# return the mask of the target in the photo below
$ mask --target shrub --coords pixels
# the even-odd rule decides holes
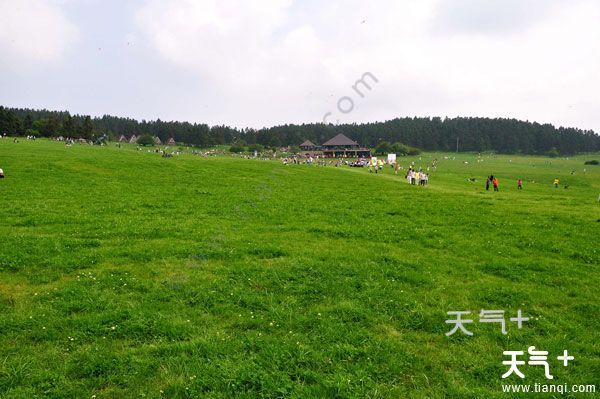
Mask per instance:
[[[551,158],[555,158],[559,156],[559,153],[557,149],[555,148],[551,148],[546,154],[547,156]]]
[[[229,151],[233,153],[240,153],[244,152],[244,147],[243,147],[239,145],[235,145],[235,144],[230,147]]]
[[[589,160],[591,161],[587,161],[583,164],[586,165],[599,165],[600,163],[598,160]]]
[[[144,134],[140,136],[137,141],[137,144],[143,146],[153,146],[154,144],[154,139],[151,135],[147,134]]]
[[[417,155],[421,154],[421,150],[417,148],[413,147],[409,147],[407,154],[408,155]]]
[[[386,141],[382,141],[375,147],[374,152],[375,154],[382,155],[393,152],[393,147],[390,143]]]
[[[253,152],[255,151],[259,152],[259,153],[263,151],[264,147],[260,144],[252,144],[248,146],[248,150],[249,152]]]
[[[397,142],[398,143],[394,143],[391,147],[391,152],[395,153],[399,155],[419,155],[421,152],[421,150],[417,148],[401,143]]]

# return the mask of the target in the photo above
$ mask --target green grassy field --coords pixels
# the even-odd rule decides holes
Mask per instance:
[[[556,159],[516,156],[484,156],[481,163],[474,154],[431,154],[401,159],[401,165],[427,166],[434,157],[440,162],[427,187],[411,186],[388,169],[376,176],[365,169],[286,165],[273,161],[185,155],[170,158],[126,148],[73,146],[52,142],[0,140],[0,166],[8,176],[0,182],[0,397],[5,398],[187,398],[203,397],[218,398],[504,398],[521,396],[502,392],[502,383],[595,384],[600,391],[600,202],[600,166],[583,166],[584,161],[600,155]],[[504,350],[525,350],[530,346],[548,351],[553,381],[545,380],[541,366],[520,366],[527,379],[500,377],[506,371]],[[507,322],[507,335],[501,334],[499,324],[477,322],[480,309],[505,309],[507,321],[520,310],[532,319],[519,330],[514,322]],[[447,311],[471,310],[473,337],[458,333],[448,338]],[[492,173],[500,179],[500,193],[483,189],[485,176]],[[576,359],[566,368],[556,358],[566,348]],[[515,189],[518,177],[524,179],[524,191]],[[559,190],[551,186],[555,177],[562,179]],[[588,394],[554,396],[559,397],[594,397]]]

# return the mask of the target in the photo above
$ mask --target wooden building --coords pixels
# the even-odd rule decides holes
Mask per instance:
[[[371,152],[370,149],[362,147],[355,141],[340,133],[326,142],[321,146],[321,150],[326,158],[367,158],[371,156]]]
[[[313,151],[317,150],[317,146],[309,140],[306,140],[299,146],[302,151]]]

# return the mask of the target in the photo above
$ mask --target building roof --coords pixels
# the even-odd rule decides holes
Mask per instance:
[[[304,141],[301,145],[300,143],[300,147],[315,147],[316,145],[309,140]]]
[[[357,146],[360,145],[356,142],[352,140],[343,134],[340,133],[334,137],[323,144],[323,146]]]

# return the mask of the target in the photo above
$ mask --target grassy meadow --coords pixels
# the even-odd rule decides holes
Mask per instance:
[[[426,187],[409,186],[401,173],[369,174],[366,168],[284,165],[278,161],[250,160],[227,156],[202,157],[189,154],[168,158],[129,147],[66,146],[56,142],[0,139],[0,165],[7,177],[0,181],[0,398],[499,398],[522,397],[501,392],[502,383],[595,384],[600,391],[600,166],[583,166],[586,159],[600,159],[600,154],[567,158],[483,155],[478,163],[476,154],[428,154],[399,160],[402,165],[428,166],[435,157],[439,162]],[[512,377],[502,381],[504,350],[525,350],[530,346],[548,351],[553,381],[545,380],[542,366],[520,366],[527,379]],[[470,311],[472,337],[459,333],[447,338],[447,311]],[[505,309],[508,335],[501,334],[499,324],[477,322],[480,309]],[[500,192],[485,191],[484,180],[491,173],[500,179]],[[520,329],[509,320],[520,309],[531,319]],[[556,358],[566,348],[576,359],[565,368]],[[516,190],[516,178],[523,178],[524,190]],[[554,397],[594,397],[583,394]],[[561,188],[551,186],[558,176]]]

